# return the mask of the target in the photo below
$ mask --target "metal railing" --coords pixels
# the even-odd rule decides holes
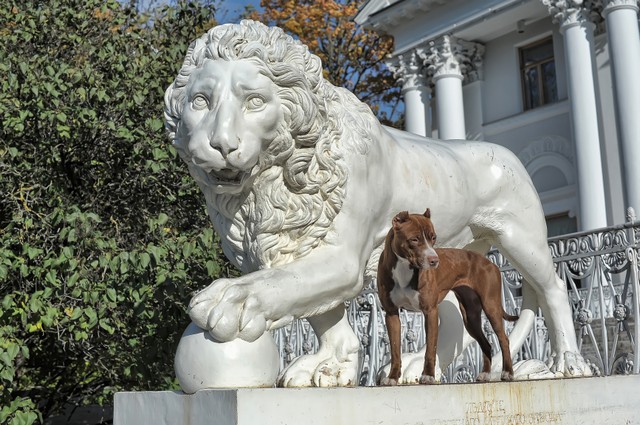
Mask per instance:
[[[630,208],[625,224],[591,231],[571,234],[549,239],[549,246],[558,275],[566,284],[573,311],[579,349],[595,375],[640,374],[640,353],[638,349],[640,329],[635,323],[640,315],[639,295],[640,224]],[[374,385],[379,371],[389,360],[389,347],[382,309],[373,282],[354,300],[348,303],[349,319],[360,341],[361,350],[359,385]],[[299,355],[316,352],[318,342],[310,326],[305,320],[300,320],[273,333],[281,353],[281,361],[283,367]],[[492,251],[487,255],[502,271],[504,290],[504,304],[506,312],[518,312],[521,304],[522,277],[498,251]],[[443,372],[443,382],[470,382],[475,380],[482,363],[482,353],[475,342]],[[538,359],[546,362],[550,354],[548,331],[539,311],[533,328],[524,345],[514,360]],[[401,311],[403,352],[415,352],[425,344],[424,319],[421,313]],[[485,319],[484,330],[493,346],[495,353],[498,349],[497,339]],[[507,322],[507,333],[513,325]]]

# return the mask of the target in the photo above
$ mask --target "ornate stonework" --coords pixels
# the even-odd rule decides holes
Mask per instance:
[[[417,50],[413,49],[410,51],[399,55],[392,58],[386,62],[388,66],[395,76],[402,84],[402,92],[405,93],[406,91],[421,87],[427,87],[428,83],[427,78],[427,71]]]
[[[578,23],[585,20],[584,9],[582,0],[542,0],[542,2],[548,9],[549,13],[552,17],[554,22],[564,26]]]
[[[541,0],[544,5],[547,6],[549,13],[552,17],[554,22],[560,24],[561,29],[576,25],[584,25],[590,23],[595,25],[597,34],[601,31],[601,25],[603,20],[601,15],[602,7],[602,0]]]
[[[603,15],[605,18],[607,14],[615,10],[620,9],[628,9],[626,8],[632,9],[638,12],[640,0],[603,0]]]
[[[463,78],[467,82],[471,82],[483,79],[483,69],[482,69],[484,50],[484,46],[478,43],[470,42],[446,35],[438,39],[429,42],[429,47],[422,52],[422,56],[425,64],[433,74],[435,79],[444,76],[458,76]]]

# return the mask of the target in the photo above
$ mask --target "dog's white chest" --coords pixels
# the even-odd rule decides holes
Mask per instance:
[[[414,274],[414,270],[410,268],[409,262],[407,260],[398,257],[396,265],[392,268],[392,277],[394,282],[394,286],[390,293],[391,299],[395,306],[409,310],[416,311],[420,311],[419,296],[418,291],[411,288],[410,284]]]

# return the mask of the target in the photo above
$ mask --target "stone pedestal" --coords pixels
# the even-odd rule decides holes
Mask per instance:
[[[114,425],[325,425],[356,424],[399,425],[454,424],[458,425],[573,424],[587,425],[614,424],[640,424],[638,409],[640,402],[640,375],[586,378],[478,384],[456,384],[425,386],[281,389],[238,389],[202,390],[190,395],[174,392],[140,392],[118,393],[115,397]]]

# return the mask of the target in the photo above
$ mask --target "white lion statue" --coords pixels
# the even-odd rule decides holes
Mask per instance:
[[[203,192],[214,228],[220,235],[224,252],[243,273],[242,277],[218,279],[193,297],[188,311],[192,321],[219,341],[256,340],[269,330],[286,325],[296,318],[307,318],[319,339],[319,352],[299,357],[280,375],[279,386],[342,386],[355,385],[359,344],[345,314],[344,302],[359,294],[367,276],[374,276],[379,253],[393,216],[401,210],[422,211],[430,207],[440,246],[466,248],[484,253],[495,245],[524,276],[523,305],[519,320],[509,337],[512,355],[519,350],[531,328],[538,305],[543,311],[551,336],[553,359],[551,370],[572,377],[591,373],[579,353],[565,285],[555,274],[546,239],[546,225],[538,195],[519,159],[503,146],[474,141],[439,141],[381,126],[368,107],[347,90],[335,87],[323,78],[321,60],[280,29],[251,21],[214,27],[189,47],[183,66],[165,96],[165,117],[171,140]],[[402,371],[405,382],[418,379],[422,366],[422,359]],[[440,355],[452,347],[438,347]]]

